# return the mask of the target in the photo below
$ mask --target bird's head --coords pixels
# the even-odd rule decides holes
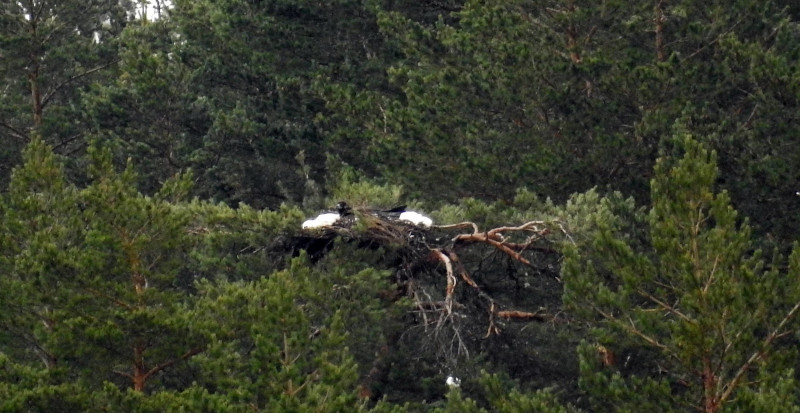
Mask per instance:
[[[336,211],[342,216],[348,215],[352,213],[352,208],[344,201],[339,201],[336,205]]]

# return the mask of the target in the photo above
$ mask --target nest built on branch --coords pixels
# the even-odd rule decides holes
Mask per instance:
[[[421,327],[436,334],[448,327],[455,332],[454,346],[457,353],[467,352],[459,326],[471,311],[467,311],[470,303],[459,302],[459,297],[468,296],[459,289],[469,289],[486,315],[484,338],[501,333],[500,322],[512,320],[532,322],[553,321],[553,315],[544,308],[512,308],[510,304],[494,298],[481,282],[473,278],[461,258],[462,254],[478,254],[505,257],[521,266],[538,269],[533,257],[557,253],[547,240],[553,226],[543,221],[530,221],[517,226],[503,226],[482,231],[476,223],[468,222],[446,225],[434,225],[431,219],[417,212],[406,210],[404,206],[383,210],[351,207],[341,201],[334,211],[323,212],[317,219],[327,219],[325,225],[313,227],[307,224],[313,220],[304,222],[304,237],[309,247],[314,246],[318,250],[308,252],[313,256],[323,254],[336,237],[357,241],[361,244],[395,249],[401,251],[402,262],[397,266],[394,278],[399,291],[412,298]],[[437,293],[424,285],[438,285],[440,289]],[[430,282],[430,276],[441,278],[438,282]],[[338,214],[338,219],[331,220],[332,214]],[[411,215],[415,220],[402,219]]]

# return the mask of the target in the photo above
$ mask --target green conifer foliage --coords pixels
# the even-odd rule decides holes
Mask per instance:
[[[12,168],[19,163],[22,150],[30,140],[30,129],[36,129],[40,137],[65,153],[84,144],[76,119],[75,107],[79,99],[78,91],[112,66],[116,59],[112,40],[122,29],[128,20],[124,0],[66,0],[62,1],[24,0],[0,2],[0,104],[0,138],[4,143],[0,153],[0,182],[6,183]]]
[[[165,186],[163,192],[155,197],[142,196],[134,187],[135,177],[130,166],[121,174],[114,173],[110,153],[93,147],[89,154],[94,162],[89,171],[94,183],[81,191],[80,201],[85,229],[81,255],[77,258],[80,270],[75,279],[73,305],[81,305],[82,311],[71,315],[61,345],[66,353],[73,353],[80,361],[98,358],[108,365],[111,373],[129,381],[126,385],[143,392],[148,381],[177,362],[190,357],[202,350],[201,341],[189,334],[187,314],[179,309],[190,297],[177,281],[179,271],[184,262],[188,243],[186,230],[188,218],[165,200],[172,196],[179,196],[185,183],[174,182]],[[107,352],[78,350],[78,342],[90,343],[101,348],[108,348]],[[186,176],[175,179],[186,181]]]
[[[363,1],[343,0],[329,2],[297,1],[177,1],[172,15],[180,38],[175,55],[180,59],[196,100],[192,104],[203,116],[191,121],[192,134],[198,134],[197,139],[186,143],[194,152],[189,160],[200,168],[200,193],[234,205],[243,201],[255,207],[276,207],[285,201],[298,201],[303,195],[303,175],[294,157],[301,152],[313,167],[312,175],[318,175],[324,164],[322,138],[314,121],[316,114],[324,109],[322,102],[312,89],[314,78],[322,75],[344,82],[373,82],[369,74],[377,69],[373,58],[379,40],[374,20]]]
[[[69,371],[62,364],[52,339],[63,295],[58,292],[61,277],[69,277],[72,271],[68,264],[78,239],[74,231],[77,191],[65,182],[61,168],[48,146],[40,139],[35,137],[24,153],[25,164],[14,172],[8,195],[0,202],[0,411],[56,411],[79,410],[83,407],[79,386],[67,380]]]
[[[1,337],[9,355],[23,360],[38,359],[48,368],[56,368],[58,357],[51,347],[49,340],[55,323],[55,311],[64,295],[57,294],[60,282],[74,273],[73,260],[81,234],[75,231],[77,213],[77,190],[65,181],[62,169],[48,146],[40,139],[35,137],[24,153],[25,164],[14,172],[8,196],[3,199],[0,227],[0,265],[2,276],[0,280],[1,304],[3,309],[0,313]]]
[[[473,412],[477,413],[486,412],[500,412],[504,413],[525,412],[560,413],[577,412],[575,407],[561,403],[552,391],[545,390],[526,392],[520,390],[515,383],[498,375],[490,374],[483,371],[475,382],[469,385],[449,389],[443,407],[437,407],[431,411],[439,413]]]
[[[768,391],[783,391],[789,377],[784,375],[786,369],[793,366],[794,354],[786,345],[785,337],[797,324],[797,313],[800,308],[800,287],[797,283],[797,250],[792,256],[788,268],[776,260],[765,262],[760,252],[752,247],[750,228],[731,206],[727,193],[712,191],[717,176],[716,155],[684,133],[674,141],[683,158],[664,157],[658,161],[651,185],[653,204],[649,217],[649,246],[641,247],[627,239],[610,221],[585,252],[568,247],[563,269],[566,302],[594,326],[598,345],[584,344],[581,348],[582,387],[591,395],[595,408],[601,410],[640,411],[645,406],[656,411],[694,409],[711,413],[746,400],[753,403],[763,402],[766,398],[758,394],[769,389],[754,384],[757,377],[768,377],[770,381],[785,384]],[[597,353],[600,348],[616,351],[617,361],[605,360],[605,367],[599,362]]]
[[[232,403],[272,411],[359,411],[363,407],[357,396],[358,370],[347,348],[343,312],[352,311],[351,306],[320,287],[329,285],[319,281],[325,274],[311,269],[303,258],[294,259],[290,268],[251,282],[200,283],[201,298],[195,312],[195,328],[207,330],[211,338],[207,351],[190,362],[198,371],[198,384],[226,396]],[[341,309],[319,314],[316,304],[323,297],[332,302],[342,302]],[[365,274],[351,274],[354,279]]]
[[[187,313],[178,310],[190,297],[177,281],[178,270],[185,257],[187,217],[176,212],[166,200],[183,192],[188,181],[180,177],[164,186],[164,190],[155,198],[142,196],[133,186],[134,176],[130,168],[121,174],[114,173],[108,151],[92,148],[90,155],[94,162],[89,171],[94,182],[82,190],[66,183],[50,149],[39,140],[35,140],[26,152],[26,164],[15,172],[3,218],[4,236],[2,244],[3,287],[3,335],[15,361],[28,362],[36,354],[46,368],[64,370],[67,379],[94,385],[109,381],[141,391],[163,371],[200,351],[202,342],[187,329]]]
[[[120,60],[114,77],[105,82],[93,84],[91,89],[82,94],[80,118],[86,126],[85,134],[111,148],[118,163],[124,163],[129,157],[134,160],[137,173],[137,184],[146,194],[156,193],[162,182],[182,170],[192,167],[202,170],[208,155],[199,150],[197,129],[205,120],[203,101],[189,91],[190,85],[186,68],[180,64],[176,56],[177,40],[174,24],[168,20],[160,20],[149,24],[129,25],[116,39]]]
[[[388,87],[368,89],[343,88],[325,97],[339,127],[330,137],[330,149],[358,167],[405,185],[416,196],[435,193],[437,198],[452,201],[461,196],[511,199],[521,180],[532,189],[564,200],[570,192],[609,182],[608,177],[623,173],[633,176],[650,166],[641,162],[654,149],[653,142],[635,141],[628,136],[638,114],[634,88],[622,73],[640,56],[625,56],[618,31],[626,16],[617,2],[555,1],[538,4],[522,1],[496,2],[472,1],[432,25],[419,22],[398,10],[378,13],[378,21],[388,43],[397,50],[398,57],[388,69]]]

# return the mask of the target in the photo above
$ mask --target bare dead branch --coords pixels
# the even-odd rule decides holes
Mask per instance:
[[[477,284],[469,275],[460,260],[457,254],[453,251],[448,251],[448,255],[452,263],[456,268],[458,272],[460,277],[469,285],[474,288],[479,289]]]
[[[478,227],[475,223],[467,221],[468,222],[463,222],[454,224],[438,226],[434,226],[437,228],[442,229],[455,229],[469,227],[473,228],[473,233],[478,233],[479,231]]]
[[[437,249],[433,251],[439,259],[439,260],[445,264],[446,269],[447,283],[445,299],[446,306],[445,308],[449,316],[452,312],[453,295],[455,288],[457,279],[454,275],[451,261],[449,257],[440,250]]]
[[[463,234],[459,235],[454,238],[454,242],[473,243],[479,242],[491,245],[510,256],[516,260],[526,265],[532,265],[530,261],[524,257],[518,252],[510,248],[502,243],[490,238],[485,232],[480,234]]]
[[[503,232],[512,231],[529,231],[540,232],[539,226],[547,224],[543,221],[530,221],[522,225],[514,227],[510,226],[499,227],[488,231],[491,233]]]
[[[112,372],[118,375],[129,378],[129,379],[133,379],[133,375],[132,375],[129,373],[124,372],[116,370],[113,370]]]
[[[534,248],[533,244],[550,233],[550,230],[543,225],[547,224],[543,221],[531,221],[518,226],[506,226],[495,228],[482,233],[474,223],[467,223],[455,224],[454,228],[472,226],[474,232],[471,234],[460,234],[451,239],[455,243],[485,243],[493,246],[497,249],[526,265],[532,265],[529,260],[522,256],[521,252]],[[531,232],[534,234],[523,243],[516,243],[506,242],[502,234],[504,232]]]
[[[559,221],[558,225],[562,232],[573,245],[577,244],[568,232],[560,222]]]
[[[486,334],[483,338],[487,338],[494,334],[495,335],[500,335],[500,329],[495,325],[494,320],[494,316],[496,312],[496,307],[493,301],[490,306],[489,313],[489,323]]]
[[[714,39],[697,49],[697,50],[681,60],[681,63],[683,63],[694,57],[708,48],[719,42],[722,39],[734,30],[743,20],[743,18],[741,18],[733,23],[729,29],[719,35]]]
[[[536,251],[556,254],[560,252],[553,248],[535,245],[531,242],[519,243],[507,242],[507,241],[502,244],[515,251],[520,252],[529,251],[527,250]]]
[[[670,351],[669,347],[661,343],[656,339],[644,333],[638,328],[636,326],[632,319],[630,319],[626,322],[620,319],[596,306],[592,306],[595,311],[608,321],[614,323],[629,333],[638,337],[639,337],[652,346],[664,351]]]
[[[71,136],[65,139],[63,139],[57,144],[53,145],[53,150],[56,151],[61,149],[61,147],[64,147],[73,142],[84,136],[82,133],[78,133]]]
[[[535,312],[531,312],[511,310],[506,310],[504,311],[496,311],[495,313],[498,317],[508,319],[512,319],[531,320],[533,319],[543,321],[547,321],[553,317],[544,315],[539,311]]]
[[[434,300],[420,300],[415,303],[420,312],[426,312],[439,311],[447,307],[447,302],[442,300],[438,301]],[[455,308],[465,308],[465,305],[453,301],[452,306]]]
[[[110,302],[128,310],[134,310],[133,306],[108,294],[99,291],[91,288],[85,288],[86,291],[96,297],[106,299],[110,301]]]

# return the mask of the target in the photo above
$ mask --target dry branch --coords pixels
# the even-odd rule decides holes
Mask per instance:
[[[454,229],[470,227],[473,228],[473,232],[476,233],[480,232],[478,227],[475,223],[467,221],[468,222],[463,222],[454,224],[446,225],[436,226],[436,228],[441,229]]]
[[[466,235],[464,234],[457,236],[454,240],[458,242],[482,242],[491,245],[510,256],[516,260],[526,265],[532,265],[530,261],[521,255],[519,252],[515,251],[502,243],[490,238],[484,233],[480,234]]]
[[[480,232],[476,224],[469,222],[457,224],[453,226],[447,226],[456,228],[470,226],[474,229],[472,234],[460,234],[451,239],[455,243],[483,243],[491,245],[497,249],[518,261],[526,265],[532,265],[528,259],[522,256],[521,252],[533,249],[542,249],[533,245],[537,241],[542,239],[550,233],[549,229],[545,227],[545,222],[541,221],[531,221],[519,226],[505,226],[492,229],[484,232]],[[523,243],[515,243],[507,242],[503,236],[503,232],[529,232],[533,234]],[[545,251],[552,252],[548,247]]]
[[[545,321],[551,317],[541,314],[539,311],[535,312],[530,312],[510,310],[500,311],[494,312],[498,317],[508,319],[517,319],[528,320],[533,319]]]
[[[445,299],[445,308],[449,316],[452,312],[453,294],[455,289],[456,283],[456,278],[453,273],[452,263],[449,257],[440,250],[433,250],[433,251],[441,261],[445,264],[446,270],[447,283]]]
[[[485,334],[484,338],[488,338],[490,336],[494,334],[499,336],[500,330],[495,324],[494,321],[494,317],[496,313],[496,307],[493,301],[490,306],[489,313],[489,324],[486,335]]]
[[[449,250],[432,249],[432,251],[435,257],[445,265],[447,280],[447,284],[444,303],[436,303],[428,302],[424,304],[438,306],[445,311],[445,316],[439,318],[439,326],[447,318],[452,315],[452,309],[454,305],[458,305],[453,298],[457,279],[455,275],[454,266],[462,280],[476,291],[479,297],[483,298],[489,305],[489,321],[486,337],[500,333],[500,329],[494,322],[495,317],[507,319],[530,320],[536,320],[543,321],[552,320],[551,316],[538,312],[530,312],[515,310],[498,310],[498,306],[493,298],[481,289],[477,283],[471,278],[466,270],[461,263],[455,251]],[[423,311],[423,303],[417,302],[418,308]]]
[[[453,251],[447,251],[449,257],[452,263],[457,269],[460,276],[467,284],[476,289],[479,289],[477,283],[470,277],[460,260],[457,254]]]

